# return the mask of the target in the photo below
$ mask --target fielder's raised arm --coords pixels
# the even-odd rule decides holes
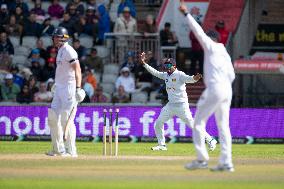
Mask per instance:
[[[191,30],[194,34],[203,48],[206,49],[210,49],[212,42],[213,42],[211,38],[207,36],[203,29],[202,28],[195,20],[190,14],[186,6],[183,2],[184,1],[180,1],[181,3],[179,8],[180,12],[186,16],[188,21],[189,26]]]
[[[147,64],[147,60],[146,53],[144,52],[142,52],[140,56],[141,61],[140,62],[142,65],[143,63],[144,68],[150,73],[156,77],[160,78],[160,79],[164,80],[164,73],[162,72],[160,72],[155,69]]]

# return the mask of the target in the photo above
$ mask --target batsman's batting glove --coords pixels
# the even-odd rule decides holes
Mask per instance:
[[[81,88],[76,88],[76,101],[79,103],[83,101],[86,95],[85,91]]]

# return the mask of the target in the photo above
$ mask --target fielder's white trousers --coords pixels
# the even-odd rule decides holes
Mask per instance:
[[[223,83],[221,84],[215,84],[210,86],[205,89],[200,98],[197,105],[197,111],[195,115],[194,127],[193,132],[193,138],[197,155],[197,160],[208,161],[209,159],[208,153],[204,141],[204,133],[207,121],[209,117],[214,113],[216,121],[218,127],[219,139],[221,147],[221,152],[219,160],[219,164],[228,164],[229,166],[233,166],[232,161],[232,140],[229,125],[229,113],[232,97],[232,89],[231,84],[227,83]]]
[[[174,116],[178,116],[185,124],[191,128],[193,128],[194,122],[191,112],[189,108],[189,104],[187,103],[167,103],[162,109],[160,114],[156,122],[154,127],[157,139],[158,139],[158,144],[161,145],[165,145],[164,127],[164,123],[166,122]],[[204,137],[205,135],[206,141],[210,141],[212,138],[209,134],[205,131]]]
[[[65,86],[56,86],[54,97],[51,104],[51,109],[55,112],[56,116],[56,122],[53,127],[51,124],[53,123],[50,123],[51,136],[53,148],[54,151],[58,153],[62,153],[66,152],[71,154],[72,155],[77,155],[76,144],[75,146],[76,136],[76,128],[74,122],[74,116],[72,121],[71,119],[71,124],[69,128],[69,133],[65,142],[63,140],[63,136],[66,124],[72,109],[74,106],[74,110],[75,116],[77,109],[77,103],[75,98],[76,86],[75,84],[69,84]]]

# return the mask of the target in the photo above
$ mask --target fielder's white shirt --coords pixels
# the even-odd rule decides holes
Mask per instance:
[[[71,65],[78,62],[78,56],[77,52],[73,49],[74,48],[67,43],[69,42],[65,42],[64,45],[59,48],[58,53],[56,59],[57,68],[56,69],[55,80],[56,86],[65,86],[68,84],[76,84],[75,71],[72,67]]]
[[[221,83],[228,82],[231,84],[235,78],[235,75],[233,65],[230,57],[226,50],[225,46],[221,43],[217,43],[213,41],[210,37],[207,36],[201,27],[189,13],[187,17],[190,29],[194,34],[203,48],[204,52],[204,82],[207,87],[211,84],[216,84]]]
[[[144,64],[144,67],[153,75],[163,80],[165,80],[166,88],[166,89],[168,96],[169,103],[184,103],[184,102],[188,103],[188,97],[186,91],[186,83],[193,83],[197,82],[193,79],[193,76],[186,75],[184,72],[180,71],[177,69],[170,75],[166,72],[160,72],[156,70],[147,64]]]

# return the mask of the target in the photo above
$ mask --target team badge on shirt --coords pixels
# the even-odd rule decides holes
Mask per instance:
[[[174,78],[173,77],[172,82],[176,82],[176,78]]]

